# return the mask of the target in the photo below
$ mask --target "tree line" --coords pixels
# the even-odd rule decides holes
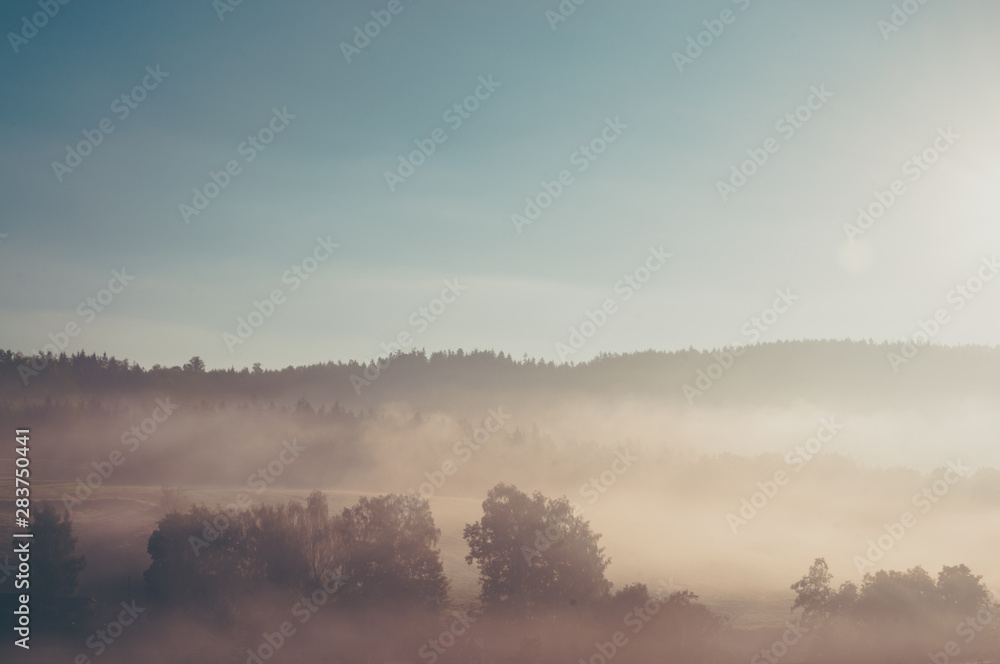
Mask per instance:
[[[240,624],[246,612],[262,604],[306,596],[321,587],[331,588],[330,613],[347,621],[389,613],[406,614],[410,628],[403,651],[416,652],[439,617],[455,609],[439,550],[440,534],[426,500],[410,495],[364,497],[338,513],[330,513],[325,496],[316,490],[305,500],[229,511],[198,505],[163,515],[146,546],[152,562],[144,574],[145,603],[160,610],[194,616],[223,628]],[[509,645],[511,658],[564,658],[567,651],[587,654],[580,644],[593,643],[593,633],[619,628],[598,644],[631,643],[625,661],[719,659],[737,652],[744,656],[751,643],[734,641],[726,619],[698,602],[696,594],[676,588],[660,589],[635,582],[615,591],[604,574],[610,562],[597,534],[564,498],[553,499],[500,483],[488,491],[480,519],[465,526],[466,559],[479,573],[478,606],[465,621],[478,624],[482,634],[509,634],[504,629],[552,631],[551,644],[527,636]],[[940,664],[958,652],[969,658],[993,655],[999,646],[996,597],[966,565],[944,566],[935,578],[918,566],[904,572],[883,570],[835,587],[826,561],[820,557],[791,589],[796,593],[790,616],[795,641],[762,639],[757,663],[779,656],[795,644],[797,661],[883,662],[930,656]],[[35,573],[42,583],[34,592],[41,599],[72,596],[86,561],[76,555],[70,519],[48,504],[35,515]],[[413,615],[426,617],[414,631]],[[442,663],[459,653],[441,654]]]
[[[556,362],[489,350],[453,350],[429,352],[422,349],[394,353],[368,361],[351,360],[267,369],[258,362],[249,367],[208,368],[198,355],[179,365],[142,367],[137,362],[97,353],[25,353],[0,349],[0,397],[40,398],[63,395],[84,398],[98,392],[152,391],[182,393],[191,398],[212,395],[271,398],[299,390],[299,394],[321,392],[331,400],[352,401],[410,393],[430,385],[522,390],[582,388],[602,394],[619,394],[623,390],[664,393],[682,401],[681,386],[692,383],[716,361],[722,349],[687,349],[667,352],[649,351],[618,354],[601,354],[585,362]],[[951,390],[963,393],[1000,392],[1000,349],[985,346],[925,347],[919,365],[908,370],[908,380],[901,384],[886,358],[901,346],[890,342],[835,340],[774,341],[747,347],[722,388],[705,395],[711,400],[726,395],[756,402],[798,397],[848,393],[864,403],[864,397],[941,391],[941,376],[947,377]],[[363,392],[355,389],[359,378],[369,383]]]

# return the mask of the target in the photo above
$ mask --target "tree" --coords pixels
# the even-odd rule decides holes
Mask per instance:
[[[850,580],[842,584],[838,590],[831,596],[827,606],[829,615],[846,615],[855,609],[860,596],[858,586]]]
[[[917,566],[905,572],[886,570],[879,570],[873,574],[869,573],[865,575],[859,590],[858,600],[854,610],[857,616],[871,623],[882,621],[897,621],[903,617],[911,619],[941,609],[940,597],[933,579],[922,567]]]
[[[203,360],[198,356],[194,356],[184,365],[183,370],[187,372],[198,373],[204,373],[206,368]]]
[[[343,594],[346,600],[370,602],[388,601],[405,604],[418,604],[433,609],[439,608],[446,602],[448,586],[437,546],[440,535],[431,515],[428,501],[414,496],[388,495],[375,498],[362,497],[354,507],[344,509],[335,528],[342,547],[339,568],[340,574],[348,579]]]
[[[33,568],[32,583],[33,594],[47,598],[72,596],[78,588],[78,577],[86,566],[85,556],[74,557],[76,540],[73,536],[71,519],[67,513],[59,511],[47,502],[36,513],[33,519],[32,530],[34,537],[31,560]]]
[[[545,610],[577,603],[592,603],[607,596],[611,586],[603,574],[610,561],[598,545],[600,536],[591,530],[588,522],[576,515],[565,497],[557,500],[547,499],[537,491],[531,498],[512,485],[498,484],[489,493],[483,504],[483,517],[478,523],[466,525],[463,536],[471,548],[465,562],[478,565],[481,584],[480,598],[486,609],[509,609],[521,611]]]
[[[950,609],[964,615],[973,615],[981,609],[993,607],[994,599],[991,593],[983,583],[981,575],[974,575],[966,565],[962,564],[957,566],[944,566],[937,578],[937,589],[942,602]]]
[[[888,570],[882,570],[864,575],[860,587],[851,582],[845,582],[837,591],[833,591],[830,584],[832,577],[823,558],[815,560],[807,575],[791,586],[798,594],[791,610],[803,608],[803,621],[814,624],[834,617],[845,618],[856,623],[872,624],[881,622],[896,623],[903,619],[912,624],[942,619],[947,623],[965,616],[975,615],[980,609],[991,609],[994,605],[994,598],[979,576],[973,574],[966,565],[944,566],[935,581],[920,565],[904,572]]]
[[[436,529],[426,500],[399,496],[366,497],[339,515],[331,517],[323,493],[313,492],[304,504],[294,501],[284,505],[257,505],[220,514],[198,505],[185,514],[171,513],[162,518],[147,544],[152,563],[144,574],[148,599],[157,604],[183,607],[200,606],[223,617],[266,586],[297,593],[314,588],[334,575],[347,581],[337,592],[336,601],[414,603],[436,608],[446,601],[447,583],[436,546],[441,531]]]
[[[612,601],[625,607],[640,606],[644,605],[650,598],[648,588],[645,584],[636,582],[625,586],[613,594]]]
[[[826,618],[829,612],[829,605],[834,593],[830,586],[832,575],[824,558],[817,558],[814,562],[805,576],[790,587],[796,592],[796,598],[791,610],[803,609],[803,622],[812,623]]]

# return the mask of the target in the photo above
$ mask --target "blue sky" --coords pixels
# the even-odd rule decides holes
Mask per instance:
[[[0,9],[0,75],[5,92],[0,110],[0,234],[0,308],[4,346],[31,353],[73,321],[81,327],[66,350],[88,349],[171,366],[199,354],[212,366],[275,366],[374,356],[402,332],[426,349],[479,347],[560,360],[558,346],[610,298],[617,309],[569,359],[584,360],[598,352],[711,347],[748,339],[740,329],[772,304],[780,288],[800,297],[760,338],[906,338],[940,307],[953,314],[935,342],[997,344],[1000,284],[987,284],[958,312],[948,296],[1000,248],[1000,102],[1000,6],[989,2],[930,0],[889,33],[894,2],[585,2],[553,28],[546,11],[558,11],[559,2],[468,3],[408,1],[349,63],[340,46],[391,4],[245,1],[221,19],[212,3],[69,2],[15,50],[11,38],[40,5],[16,0]],[[881,218],[850,244],[844,228],[897,179],[906,187]],[[186,225],[179,208],[232,160],[240,167],[226,188]],[[717,185],[771,137],[779,149],[725,202]],[[540,217],[518,233],[511,219],[565,170],[574,178]],[[392,192],[384,175],[438,128],[448,137]],[[52,166],[107,117],[115,127],[61,182]],[[643,265],[650,248],[663,246],[671,260],[627,300],[616,284]],[[341,246],[298,289],[282,276],[328,237]],[[136,278],[90,321],[77,310],[123,268]],[[284,295],[271,316],[238,345],[224,339],[276,288]],[[111,105],[157,67],[168,74],[123,120]],[[239,146],[270,123],[275,108],[295,116],[252,161]],[[807,102],[815,85],[832,93],[790,137],[776,129],[778,121]],[[500,83],[456,129],[444,114],[479,88],[481,77]],[[581,173],[579,151],[616,119],[624,129]],[[914,181],[903,163],[929,149],[948,127],[955,138]],[[427,325],[414,323],[455,277],[467,288]],[[716,29],[699,56],[679,71],[674,56],[706,29]]]

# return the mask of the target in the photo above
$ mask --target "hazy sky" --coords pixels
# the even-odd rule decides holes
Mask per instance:
[[[374,356],[402,331],[426,349],[484,347],[559,360],[557,345],[610,298],[606,323],[570,359],[585,359],[597,352],[708,347],[752,338],[741,330],[785,292],[799,299],[759,339],[810,337],[902,338],[941,308],[950,315],[935,341],[998,343],[1000,284],[987,284],[970,300],[954,291],[1000,248],[1000,87],[1000,4],[983,0],[909,2],[895,14],[890,1],[583,2],[562,22],[557,1],[492,3],[376,0],[362,3],[245,0],[228,12],[219,2],[70,2],[45,18],[36,0],[11,0],[2,7],[0,151],[0,310],[3,346],[31,353],[74,321],[80,329],[66,349],[104,351],[148,363],[179,364],[198,353],[212,366],[282,365]],[[272,315],[240,345],[223,338],[276,289],[282,290]],[[843,228],[899,181],[890,209],[850,244]],[[512,218],[563,174],[562,190],[534,222],[517,229]],[[747,149],[768,160],[740,187],[723,195],[718,188],[748,156]],[[181,211],[232,161],[228,185],[196,215]],[[434,153],[390,186],[385,173],[435,135]],[[101,310],[85,302],[107,287],[115,269],[135,278]],[[456,277],[461,294],[439,316],[426,309]],[[618,282],[648,262],[657,269],[639,291]],[[101,142],[78,162],[66,150],[86,140],[84,131]],[[312,262],[319,238],[339,244],[327,260]],[[244,143],[263,129],[267,146]],[[662,268],[649,247],[671,254]],[[301,283],[292,266],[316,271]],[[906,163],[926,150],[931,164]],[[777,123],[797,110],[805,121]],[[594,141],[590,159],[578,151]]]

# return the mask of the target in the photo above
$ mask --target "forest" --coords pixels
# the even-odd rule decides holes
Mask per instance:
[[[605,356],[580,365],[555,365],[488,352],[395,354],[371,364],[343,363],[281,369],[209,369],[197,356],[178,367],[150,367],[94,354],[33,358],[0,352],[0,422],[6,430],[29,429],[32,437],[34,568],[39,650],[76,662],[133,661],[141,653],[162,652],[163,661],[442,662],[606,662],[610,661],[893,662],[928,658],[939,664],[991,659],[998,647],[989,523],[1000,516],[1000,476],[992,452],[988,394],[996,388],[995,351],[978,347],[925,350],[909,381],[878,389],[846,376],[855,364],[881,380],[869,357],[886,349],[867,343],[803,342],[748,347],[702,400],[689,404],[682,389],[728,350]],[[960,442],[943,432],[971,410],[982,415],[983,428],[964,427]],[[0,597],[15,604],[12,560],[7,558]],[[951,367],[953,381],[923,381],[934,364]],[[372,383],[357,394],[352,375]],[[25,386],[22,366],[38,367]],[[9,535],[13,525],[5,511],[0,525]],[[914,455],[917,444],[935,455]]]

